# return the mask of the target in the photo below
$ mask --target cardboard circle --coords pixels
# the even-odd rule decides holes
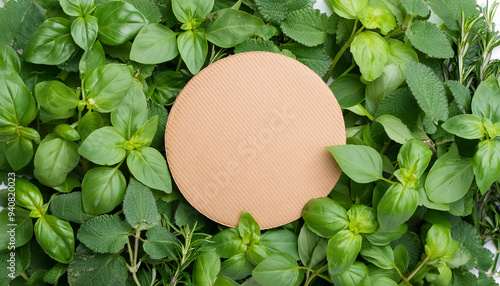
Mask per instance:
[[[296,60],[279,54],[264,52],[248,52],[234,55],[217,61],[204,69],[191,79],[178,96],[170,112],[166,129],[166,153],[172,176],[181,192],[190,204],[207,217],[223,225],[236,227],[242,212],[246,210],[252,214],[262,229],[274,228],[300,218],[303,207],[310,199],[327,196],[342,172],[325,146],[345,144],[346,137],[342,112],[330,88],[310,69]]]

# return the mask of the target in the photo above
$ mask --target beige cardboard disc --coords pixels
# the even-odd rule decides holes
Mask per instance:
[[[296,60],[279,54],[264,52],[250,52],[235,55],[219,60],[194,76],[177,97],[169,115],[166,131],[166,154],[173,178],[187,201],[200,212],[209,218],[223,225],[236,227],[242,212],[247,211],[251,213],[262,229],[273,228],[298,219],[304,206],[310,199],[327,196],[339,178],[341,171],[332,156],[324,147],[345,144],[346,138],[343,117],[339,106],[329,87],[310,69]]]

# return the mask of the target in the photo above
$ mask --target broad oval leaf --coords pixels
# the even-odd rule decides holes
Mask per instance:
[[[141,30],[135,38],[131,48],[130,59],[145,64],[157,64],[169,61],[176,57],[178,54],[177,42],[176,38],[177,34],[165,26],[158,24],[150,24],[141,29]]]
[[[349,224],[349,230],[354,233],[373,233],[377,229],[378,225],[376,215],[374,209],[365,205],[359,204],[355,204],[348,210],[347,214],[349,218],[350,223]]]
[[[383,71],[388,58],[388,52],[389,48],[387,42],[377,33],[369,31],[365,31],[357,35],[352,42],[350,47],[353,57],[360,69],[363,79],[367,81],[372,81],[379,77]]]
[[[216,254],[215,250],[210,250],[205,252],[200,256],[198,258],[194,266],[193,273],[193,281],[196,285],[203,286],[213,286],[217,280],[217,276],[220,270],[221,264],[220,257]]]
[[[236,229],[228,228],[216,234],[213,238],[214,242],[214,246],[216,250],[218,255],[223,258],[229,258],[234,256],[238,254],[245,253],[247,249],[247,245],[243,243],[242,239]]]
[[[32,218],[28,215],[31,213],[21,208],[15,208],[13,214],[14,212],[14,217],[9,215],[10,212],[8,208],[4,208],[0,213],[0,251],[9,247],[15,246],[15,248],[21,247],[30,241],[33,235],[33,225]],[[11,242],[11,238],[12,234],[16,240],[13,242]]]
[[[409,39],[414,47],[424,53],[432,57],[437,58],[445,59],[450,58],[454,56],[454,52],[450,43],[445,33],[439,29],[439,27],[434,23],[427,21],[418,20],[413,22],[410,28],[406,30],[406,35]]]
[[[94,216],[85,213],[83,209],[82,198],[82,192],[71,192],[71,193],[59,195],[54,198],[50,204],[50,208],[51,214],[61,219],[66,220],[80,224]]]
[[[327,240],[321,238],[313,232],[304,224],[299,234],[297,243],[298,247],[298,253],[302,264],[309,267],[313,267],[323,260],[326,256]]]
[[[18,137],[6,144],[4,151],[5,157],[7,161],[14,171],[19,170],[27,165],[31,160],[33,156],[34,151],[33,146],[33,142],[23,137]]]
[[[74,111],[78,104],[79,98],[72,89],[67,86],[63,83],[58,81],[45,81],[38,83],[35,87],[35,93],[37,102],[42,108],[50,113],[60,115],[71,114],[70,111]]]
[[[348,230],[341,230],[333,237],[328,241],[327,251],[328,271],[331,277],[332,276],[340,274],[348,269],[353,263],[356,259],[361,249],[362,243],[362,236],[358,234],[355,234]]]
[[[16,204],[20,206],[29,210],[42,209],[44,206],[42,194],[36,186],[30,182],[23,179],[18,178],[15,182],[15,186]],[[41,213],[42,216],[45,213]]]
[[[134,81],[131,86],[123,103],[111,112],[111,121],[114,127],[124,135],[126,139],[130,139],[135,132],[147,121],[148,115],[148,111],[146,98],[139,84]]]
[[[208,52],[208,45],[206,35],[203,30],[191,31],[192,30],[181,33],[177,38],[177,44],[182,58],[189,70],[192,74],[196,74],[199,72],[203,65]]]
[[[388,245],[384,246],[366,246],[361,249],[361,256],[367,261],[372,263],[378,267],[384,269],[393,269],[395,266],[395,258],[393,249]]]
[[[303,9],[292,12],[288,15],[281,24],[281,28],[284,34],[300,43],[310,47],[319,45],[324,43],[328,32],[328,16],[317,9]]]
[[[154,73],[152,78],[154,87],[154,91],[153,95],[155,100],[161,105],[172,105],[180,91],[181,91],[190,79],[189,76],[181,72],[171,71],[162,71],[157,73]]]
[[[398,183],[392,185],[386,192],[380,201],[377,208],[377,216],[381,230],[386,231],[391,230],[398,227],[410,218],[415,211],[418,205],[418,193],[413,189],[405,187],[402,184]]]
[[[84,53],[80,60],[79,64],[80,78],[84,78],[85,73],[95,68],[106,64],[106,60],[104,51],[100,42],[96,40],[93,45]]]
[[[494,76],[490,76],[485,80],[480,83],[476,90],[472,99],[471,105],[473,114],[478,116],[481,118],[485,118],[489,119],[494,123],[500,122],[500,88],[498,80]]]
[[[128,237],[129,233],[132,229],[130,225],[126,222],[121,220],[118,216],[108,215],[102,215],[86,221],[79,227],[77,238],[89,248],[95,252],[100,253],[116,253],[121,250],[128,241]]]
[[[98,19],[91,15],[87,15],[84,17],[78,17],[72,22],[71,27],[71,34],[74,40],[78,46],[85,50],[89,50],[97,39],[98,29]]]
[[[255,266],[250,262],[245,253],[240,253],[222,262],[221,266],[221,270],[219,274],[222,275],[227,276],[235,280],[239,280],[244,278],[252,274],[252,270]]]
[[[89,111],[80,119],[79,124],[77,127],[77,131],[79,132],[81,139],[81,140],[85,140],[92,132],[104,126],[104,122],[100,114],[96,112],[92,111]]]
[[[476,115],[472,114],[463,114],[452,117],[442,124],[442,128],[448,132],[463,138],[470,139],[482,139],[485,135],[485,131],[482,123],[481,118]]]
[[[115,128],[110,126],[106,126],[91,133],[83,142],[79,148],[78,151],[80,155],[93,162],[100,165],[113,165],[122,161],[126,155],[126,151],[123,145],[126,140],[120,132]]]
[[[73,230],[68,221],[62,220],[52,215],[45,215],[39,218],[35,224],[34,232],[38,242],[42,248],[52,259],[65,264],[69,263],[73,258],[75,250],[75,240]]]
[[[241,216],[238,225],[237,229],[244,243],[249,245],[251,244],[258,243],[260,238],[260,228],[258,224],[249,212],[245,211],[244,211]]]
[[[63,18],[56,17],[45,20],[29,41],[24,49],[23,54],[26,61],[38,64],[55,65],[61,64],[70,58],[78,47],[71,37],[71,21]]]
[[[268,250],[274,253],[285,252],[293,256],[296,260],[300,259],[298,254],[297,241],[297,235],[293,232],[289,230],[269,230],[262,234],[259,243],[263,246]]]
[[[98,167],[90,170],[84,176],[82,183],[82,200],[84,209],[87,214],[98,215],[112,211],[116,206],[122,202],[125,194],[126,182],[125,178],[121,171],[116,168]]]
[[[376,5],[372,6],[370,5],[365,7],[364,7],[357,12],[357,15],[362,24],[368,29],[375,29],[380,28],[380,30],[383,35],[387,35],[391,30],[397,27],[395,18],[392,12],[387,6],[383,5]]]
[[[26,87],[20,76],[12,69],[7,67],[6,63],[0,63],[0,90],[3,90],[0,93],[0,126],[5,125],[11,125],[26,126],[34,120],[37,114],[37,109],[36,104],[30,92]]]
[[[309,201],[304,207],[302,211],[302,216],[306,224],[311,231],[322,237],[329,238],[334,236],[339,231],[348,228],[349,222],[347,212],[343,207],[333,200],[329,198],[317,198]]]
[[[404,144],[399,151],[397,159],[400,167],[410,170],[419,179],[423,173],[426,169],[431,159],[432,155],[432,151],[422,142],[416,139],[411,139]]]
[[[41,183],[50,187],[54,187],[62,184],[66,179],[67,174],[76,167],[80,160],[80,157],[77,150],[78,146],[75,142],[71,142],[57,137],[51,134],[46,137],[40,144],[34,158],[34,175],[38,180]]]
[[[21,71],[21,66],[22,64],[20,58],[18,54],[11,46],[4,44],[0,44],[0,61],[2,61],[12,68],[19,74]]]
[[[252,273],[252,277],[259,283],[264,286],[287,285],[299,285],[302,281],[303,277],[303,273],[300,269],[295,259],[287,253],[276,253],[278,254],[273,254],[256,266]]]
[[[151,228],[151,227],[160,223],[160,216],[156,207],[155,199],[150,189],[133,178],[131,178],[129,185],[128,185],[123,203],[123,209],[127,222],[135,229],[141,230]]]
[[[354,106],[362,102],[365,98],[365,85],[361,81],[359,75],[350,74],[346,74],[334,80],[330,87],[339,104],[341,108],[346,108]]]
[[[483,141],[478,144],[478,149],[476,153],[473,158],[473,169],[478,187],[482,194],[485,194],[498,177],[500,174],[500,142],[487,140]]]
[[[383,168],[382,158],[376,150],[368,146],[354,145],[338,145],[325,148],[332,153],[344,173],[358,183],[367,183],[379,180],[382,176]]]
[[[414,137],[413,135],[406,125],[398,118],[392,115],[386,114],[376,118],[376,121],[380,123],[384,128],[387,134],[391,139],[400,144],[403,144]]]
[[[93,16],[97,17],[99,26],[98,39],[103,43],[109,45],[119,45],[134,38],[137,34],[147,22],[146,18],[133,6],[127,2],[117,1],[102,2],[94,11]]]
[[[336,285],[341,286],[362,285],[366,285],[366,282],[369,278],[369,272],[368,268],[363,262],[356,261],[345,271],[337,275],[330,275],[335,286]]]
[[[186,23],[192,20],[203,18],[211,11],[214,5],[214,0],[193,0],[189,1],[179,0],[172,0],[172,9],[175,16],[181,23]]]
[[[150,147],[131,151],[127,158],[127,164],[131,173],[138,181],[151,188],[161,190],[169,194],[172,191],[171,178],[164,158],[159,151]]]
[[[61,7],[66,14],[72,16],[77,17],[81,16],[82,17],[88,14],[94,9],[95,5],[94,0],[59,0]]]
[[[356,19],[357,17],[357,13],[364,7],[368,4],[368,0],[356,0],[352,1],[344,0],[328,0],[330,1],[326,1],[326,2],[335,13],[341,17],[347,19]]]
[[[398,239],[404,235],[407,231],[409,227],[405,224],[401,224],[401,225],[394,229],[387,231],[382,231],[380,227],[374,232],[366,235],[365,236],[372,245],[379,246],[383,246],[388,244],[393,241]]]

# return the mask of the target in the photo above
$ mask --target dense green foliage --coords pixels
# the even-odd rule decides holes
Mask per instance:
[[[304,285],[495,285],[487,270],[496,265],[493,254],[481,246],[490,238],[500,248],[498,207],[500,167],[500,92],[498,61],[490,61],[492,49],[500,44],[492,22],[497,3],[490,10],[477,7],[475,0],[326,0],[333,12],[330,17],[313,8],[313,0],[127,0],[123,1],[89,0],[10,0],[0,12],[0,180],[12,188],[1,190],[0,235],[0,285],[265,285],[275,286]],[[262,231],[250,213],[243,212],[237,228],[224,228],[200,215],[183,199],[169,173],[164,154],[164,131],[169,109],[188,80],[206,66],[227,55],[251,51],[268,51],[297,59],[328,82],[344,113],[348,145],[326,147],[344,172],[328,198],[313,199],[304,206],[302,218],[277,229]],[[427,21],[431,10],[443,21],[440,25]],[[16,265],[10,270],[8,259],[15,247]],[[9,231],[15,221],[15,244],[10,244]],[[16,206],[8,205],[15,189]],[[479,278],[467,271],[478,268]]]

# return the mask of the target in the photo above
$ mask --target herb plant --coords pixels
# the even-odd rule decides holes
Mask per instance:
[[[499,3],[483,9],[473,0],[379,0],[326,0],[333,13],[329,16],[313,8],[313,0],[127,0],[123,1],[89,0],[20,0],[7,2],[0,12],[0,178],[8,187],[0,191],[2,210],[0,214],[0,285],[326,285],[495,285],[490,268],[496,269],[498,258],[481,246],[489,239],[500,248],[498,199],[500,168],[500,102],[499,63],[490,56],[500,40],[492,20]],[[169,173],[164,154],[164,132],[169,109],[183,86],[201,69],[227,55],[251,51],[263,51],[284,54],[303,63],[328,82],[343,111],[348,145],[326,146],[344,173],[328,197],[313,199],[304,206],[302,218],[277,229],[262,231],[250,213],[243,212],[237,228],[224,228],[204,218],[183,199]],[[441,19],[441,25],[428,20],[431,10]],[[468,271],[477,268],[478,278]],[[15,252],[14,266],[8,261]]]

